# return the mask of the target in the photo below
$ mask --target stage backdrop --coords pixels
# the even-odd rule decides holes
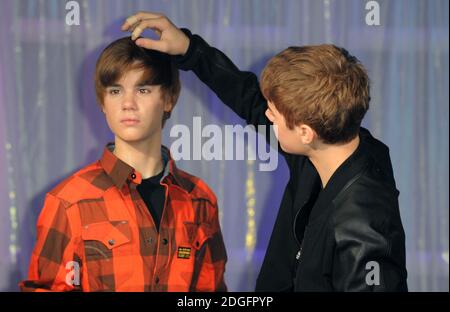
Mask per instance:
[[[0,238],[0,290],[17,290],[17,282],[26,277],[29,259],[36,235],[35,225],[45,194],[59,181],[100,156],[105,143],[113,139],[95,101],[92,76],[96,58],[107,43],[125,35],[118,30],[125,17],[139,10],[151,10],[167,14],[177,25],[187,27],[203,36],[208,42],[224,51],[240,68],[260,73],[269,57],[291,45],[331,43],[345,47],[362,61],[368,69],[372,85],[372,102],[363,125],[389,146],[400,196],[401,215],[406,232],[408,279],[410,289],[414,291],[448,291],[449,187],[449,32],[449,2],[445,0],[382,0],[376,1],[350,0],[270,1],[266,0],[118,1],[76,1],[80,7],[80,24],[70,26],[66,24],[66,0],[1,0],[0,8]],[[203,178],[216,193],[220,207],[220,219],[229,257],[226,280],[231,291],[249,291],[253,290],[288,176],[286,164],[279,157],[278,170],[270,172],[259,171],[259,161],[244,160],[222,161],[187,160],[179,161],[179,167]],[[164,130],[164,143],[169,146],[176,140],[168,135],[175,125],[186,125],[192,129],[194,116],[201,116],[201,125],[214,124],[224,130],[225,125],[244,123],[191,73],[182,73],[182,92],[174,113]],[[379,22],[374,14],[379,4]]]

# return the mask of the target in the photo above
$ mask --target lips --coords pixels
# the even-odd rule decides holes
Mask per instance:
[[[134,118],[125,118],[120,121],[120,122],[125,125],[130,126],[138,124],[140,121],[138,119]]]

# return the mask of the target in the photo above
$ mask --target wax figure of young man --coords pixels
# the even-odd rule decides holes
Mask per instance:
[[[161,133],[163,125],[176,103],[180,92],[179,74],[169,55],[139,47],[128,37],[113,41],[101,54],[96,65],[95,82],[97,100],[116,141],[107,145],[101,158],[72,175],[48,193],[37,224],[37,242],[31,258],[28,280],[19,284],[23,291],[197,291],[225,291],[224,272],[227,257],[218,218],[218,209],[215,195],[203,181],[177,168],[167,148],[161,145]]]
[[[179,68],[193,71],[222,101],[250,124],[278,126],[278,141],[290,170],[290,175],[262,267],[256,283],[256,291],[406,291],[405,239],[398,206],[398,197],[388,148],[360,126],[369,105],[369,80],[363,65],[345,50],[332,45],[291,47],[274,56],[265,67],[259,84],[254,73],[241,71],[220,51],[208,45],[202,38],[186,29],[180,30],[164,16],[149,12],[141,12],[128,18],[121,30],[132,32],[132,37],[138,45],[174,55]],[[160,37],[159,41],[139,37],[146,27],[155,30]]]

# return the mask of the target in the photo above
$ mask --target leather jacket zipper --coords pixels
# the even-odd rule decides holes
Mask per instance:
[[[301,243],[297,236],[297,234],[295,228],[296,222],[299,214],[301,210],[302,209],[299,209],[296,214],[294,218],[293,227],[293,229],[294,237],[299,247],[299,249],[296,255],[296,260],[299,261],[301,256],[303,243],[303,238]]]

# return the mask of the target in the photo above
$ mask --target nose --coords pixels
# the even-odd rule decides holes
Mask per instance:
[[[124,110],[136,110],[137,108],[136,100],[135,98],[135,94],[132,92],[126,92],[124,98],[123,97],[122,108]]]

